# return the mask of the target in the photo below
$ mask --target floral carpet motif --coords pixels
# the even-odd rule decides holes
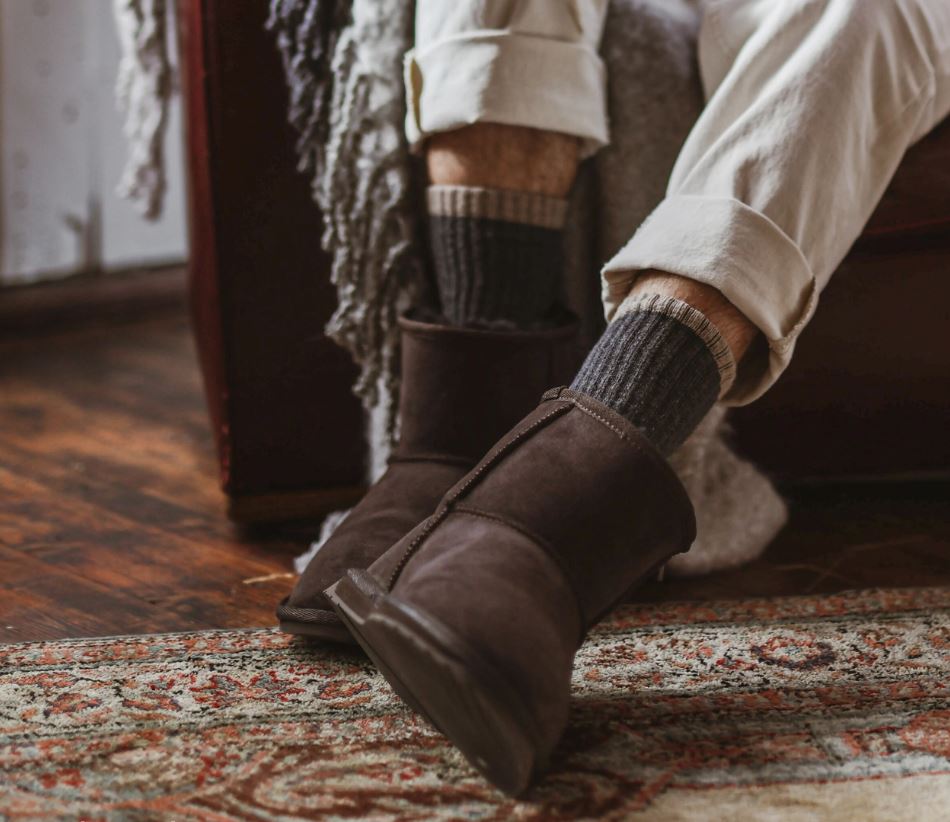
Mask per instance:
[[[310,647],[272,630],[226,631],[0,645],[0,819],[175,820],[432,819],[763,819],[947,819],[950,812],[950,589],[860,591],[835,596],[623,607],[593,633],[578,655],[571,723],[550,774],[523,801],[508,800],[490,788],[434,729],[405,709],[368,662],[356,653]]]

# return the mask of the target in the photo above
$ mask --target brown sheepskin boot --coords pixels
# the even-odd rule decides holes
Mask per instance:
[[[446,494],[434,513],[366,570],[352,570],[327,592],[335,608],[397,693],[454,742],[475,768],[505,793],[520,795],[541,771],[566,726],[573,659],[589,628],[672,556],[688,550],[696,532],[690,498],[665,460],[630,422],[601,403],[570,389],[549,390],[540,405],[503,437],[484,459]]]
[[[365,568],[433,511],[445,492],[471,469],[500,436],[535,405],[547,387],[569,378],[579,363],[576,320],[570,315],[555,328],[536,331],[503,331],[450,327],[407,318],[400,319],[402,342],[402,384],[400,400],[400,441],[385,472],[314,556],[293,591],[276,609],[282,631],[334,641],[353,642],[324,595],[324,589],[339,579],[348,568]]]

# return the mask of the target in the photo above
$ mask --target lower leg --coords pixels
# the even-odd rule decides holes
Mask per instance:
[[[526,328],[544,321],[556,304],[560,289],[562,259],[562,231],[568,193],[577,169],[579,146],[576,137],[537,129],[490,123],[480,123],[460,129],[432,135],[426,143],[426,161],[430,182],[428,198],[430,242],[442,313],[452,325],[501,324]]]
[[[430,180],[430,228],[442,310],[455,325],[506,320],[523,326],[541,318],[554,304],[560,284],[560,231],[529,224],[535,211],[563,201],[575,177],[578,160],[578,141],[568,135],[500,124],[484,123],[431,136],[427,144],[426,159]],[[758,331],[716,288],[688,278],[658,271],[642,272],[614,323],[592,352],[572,386],[609,405],[639,426],[662,452],[670,453],[682,442],[731,383],[736,367]],[[485,220],[487,207],[497,209]]]
[[[563,198],[567,196],[575,177],[579,158],[579,140],[571,135],[525,127],[494,123],[477,123],[464,128],[432,135],[427,140],[425,154],[430,185],[481,187]]]

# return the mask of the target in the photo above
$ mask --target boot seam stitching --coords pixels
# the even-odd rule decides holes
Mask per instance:
[[[392,572],[389,578],[387,589],[391,592],[403,570],[419,547],[432,532],[445,518],[449,511],[448,507],[441,502],[436,513],[427,519],[422,530],[406,548]]]
[[[624,442],[640,454],[646,456],[652,460],[655,459],[655,455],[645,448],[634,438],[612,423],[606,418],[584,405],[575,398],[567,398],[567,401],[574,403],[579,410],[596,420],[613,432]]]
[[[459,505],[453,509],[453,513],[466,514],[495,521],[512,528],[540,545],[545,549],[545,553],[554,553],[558,566],[564,566],[563,559],[553,546],[546,539],[529,528],[515,521],[494,513],[468,505]]]
[[[490,469],[513,448],[518,445],[529,435],[534,433],[553,417],[564,413],[569,410],[570,406],[559,406],[513,434],[510,438],[488,454],[480,465],[476,466],[472,475],[458,491],[447,496],[447,504],[451,505],[469,491],[482,477]]]
[[[473,470],[470,477],[455,493],[449,492],[440,504],[436,513],[422,530],[407,547],[403,555],[397,563],[389,579],[388,590],[392,590],[405,567],[431,533],[445,518],[456,502],[490,469],[513,448],[531,433],[540,428],[553,417],[568,412],[573,405],[568,404],[554,409],[518,431],[502,444],[493,449]]]
[[[619,438],[628,443],[639,452],[649,454],[653,448],[652,443],[647,449],[638,441],[638,437],[645,439],[642,430],[628,420],[619,415],[622,424],[629,426],[632,431],[628,432],[588,405],[588,401],[596,401],[581,392],[569,388],[559,389],[562,393],[557,397],[560,401],[571,403],[586,414],[593,418],[615,433]],[[662,457],[657,451],[655,455]]]
[[[574,403],[579,410],[596,420],[612,431],[622,440],[628,443],[638,451],[642,451],[638,446],[627,434],[603,416],[585,406],[573,398],[570,401]]]
[[[614,432],[623,441],[661,473],[661,480],[680,500],[690,512],[694,525],[686,530],[692,532],[692,540],[695,540],[695,516],[691,498],[682,481],[665,456],[658,451],[639,428],[625,419],[621,421],[630,426],[630,432],[626,431],[616,425],[595,410],[586,405],[587,396],[571,389],[564,389],[569,395],[559,394],[558,399],[563,402],[571,403],[578,409]],[[681,507],[677,502],[677,507]]]
[[[572,580],[567,563],[558,549],[548,540],[527,527],[509,519],[471,506],[461,505],[453,508],[453,513],[465,514],[497,522],[511,528],[537,544],[544,554],[554,561],[573,595],[582,637],[586,631],[586,618],[581,602],[581,597]]]

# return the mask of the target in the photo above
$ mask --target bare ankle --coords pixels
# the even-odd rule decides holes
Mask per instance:
[[[474,186],[541,194],[554,197],[566,197],[575,177],[579,154],[579,143],[576,137],[560,133],[494,123],[478,123],[464,128],[432,135],[426,143],[426,159],[430,182],[434,185]]]

